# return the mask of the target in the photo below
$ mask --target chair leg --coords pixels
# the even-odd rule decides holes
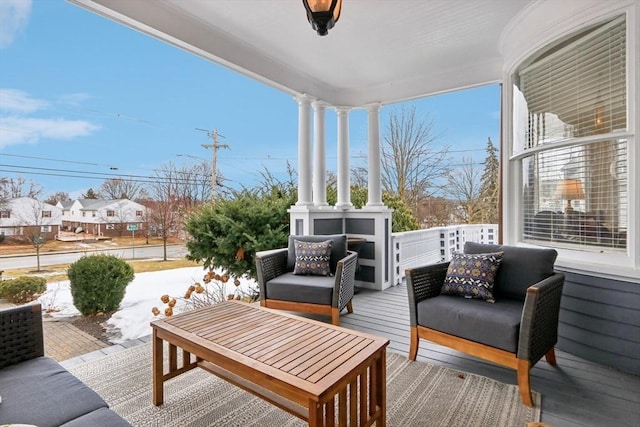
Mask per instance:
[[[555,353],[555,349],[553,347],[545,354],[545,358],[547,362],[547,363],[553,366],[556,366],[557,364]]]
[[[533,407],[533,403],[530,386],[530,363],[528,360],[518,359],[517,376],[519,390],[521,398],[524,404],[529,407]]]
[[[331,310],[332,324],[336,326],[339,326],[340,320],[339,321],[340,314],[340,310],[337,308],[332,308]]]
[[[347,304],[346,306],[347,308],[348,313],[352,314],[353,312],[352,300],[350,300]]]
[[[416,360],[419,342],[417,326],[412,326],[410,329],[410,345],[409,354],[408,358],[413,361],[415,361]]]

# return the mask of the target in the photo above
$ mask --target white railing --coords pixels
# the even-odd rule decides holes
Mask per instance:
[[[469,241],[490,244],[498,243],[498,224],[474,224],[443,227],[436,227],[427,229],[397,233],[392,233],[393,261],[393,286],[400,284],[405,279],[405,269],[450,260],[453,252],[462,251],[465,242]]]

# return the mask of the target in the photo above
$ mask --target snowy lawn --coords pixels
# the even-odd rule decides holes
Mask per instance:
[[[128,286],[119,311],[115,312],[107,323],[107,331],[110,341],[114,343],[119,343],[151,334],[150,322],[159,318],[152,313],[152,307],[158,307],[162,313],[166,305],[161,302],[160,297],[167,294],[171,297],[183,297],[189,286],[197,282],[203,283],[202,279],[205,271],[202,267],[190,267],[177,269],[154,272],[137,273],[134,279]],[[52,317],[73,316],[80,314],[73,304],[70,288],[69,280],[48,284],[47,290],[39,299],[44,311],[50,311]],[[254,280],[241,279],[240,289],[257,288],[257,284]],[[226,293],[230,294],[234,292],[233,280],[228,280]],[[176,311],[181,311],[178,303]]]

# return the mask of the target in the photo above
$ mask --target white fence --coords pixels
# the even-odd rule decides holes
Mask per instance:
[[[393,261],[393,271],[394,275],[392,283],[393,286],[400,284],[405,279],[405,269],[450,260],[453,252],[462,251],[466,241],[490,244],[498,243],[498,224],[475,224],[473,225],[464,225],[441,227],[398,233],[392,233]]]

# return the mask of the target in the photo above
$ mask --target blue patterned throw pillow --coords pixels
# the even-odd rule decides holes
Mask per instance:
[[[495,252],[497,253],[473,254],[464,254],[454,253],[448,268],[443,286],[441,290],[441,294],[448,295],[455,295],[484,300],[493,303],[495,302],[493,291],[494,281],[502,260],[503,252]]]
[[[330,275],[330,259],[332,240],[317,242],[309,242],[294,240],[294,246],[296,259],[293,274],[298,275],[314,275],[325,276]]]

